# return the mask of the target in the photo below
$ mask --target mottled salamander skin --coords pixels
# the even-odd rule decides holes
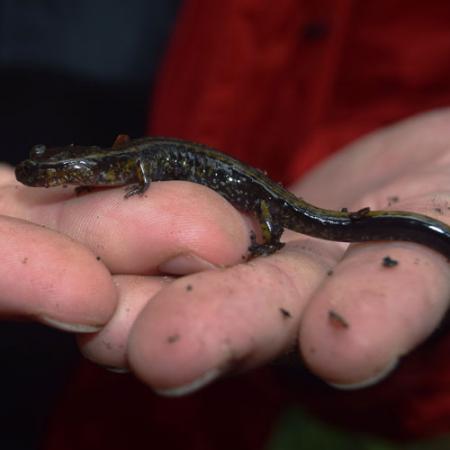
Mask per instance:
[[[450,258],[450,229],[446,224],[427,216],[410,212],[396,211],[371,211],[367,208],[354,212],[326,210],[312,205],[297,197],[269,178],[262,172],[218,151],[200,144],[170,138],[150,137],[131,141],[118,140],[112,148],[70,146],[50,149],[40,145],[32,148],[29,159],[19,164],[16,169],[17,180],[27,185],[48,187],[60,185],[97,186],[109,186],[128,185],[126,197],[144,193],[152,181],[183,180],[201,184],[214,190],[240,210],[255,213],[261,225],[263,243],[258,244],[253,237],[249,251],[252,256],[271,254],[283,246],[280,239],[284,228],[322,239],[347,242],[382,241],[410,241],[427,246]]]

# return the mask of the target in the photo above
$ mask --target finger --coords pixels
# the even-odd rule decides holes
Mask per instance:
[[[296,340],[301,313],[309,297],[325,274],[328,268],[340,256],[339,248],[313,240],[304,240],[301,248],[290,244],[278,253],[266,258],[258,258],[248,264],[241,264],[229,269],[204,272],[179,279],[158,293],[141,312],[131,332],[128,350],[129,363],[140,378],[155,389],[167,395],[182,395],[199,388],[222,374],[232,370],[243,370],[262,364],[291,349]]]
[[[124,199],[123,189],[101,190],[77,197],[68,196],[68,190],[59,189],[51,190],[35,189],[23,187],[16,194],[16,201],[3,206],[4,212],[32,221],[45,224],[84,243],[103,260],[112,272],[136,274],[162,272],[177,274],[182,274],[235,263],[245,257],[250,239],[251,220],[237,211],[219,195],[202,186],[185,182],[154,183],[145,195]]]
[[[88,335],[84,334],[78,336],[78,342],[84,356],[95,363],[116,371],[124,371],[128,368],[127,351],[127,343],[132,326],[140,312],[156,293],[171,281],[169,277],[120,276],[114,276],[114,281],[117,288],[119,299],[117,307],[114,314],[106,325],[97,333]]]
[[[351,246],[344,259],[337,265],[332,274],[314,295],[305,312],[300,329],[300,345],[303,358],[312,371],[330,383],[350,387],[359,387],[376,382],[392,368],[400,358],[426,339],[438,325],[448,307],[450,291],[449,279],[450,271],[448,263],[445,258],[433,251],[419,245],[398,242]]]
[[[0,186],[4,186],[10,184],[15,184],[16,181],[14,173],[14,169],[9,165],[5,163],[0,162]]]
[[[16,219],[8,217],[0,217],[0,234],[3,238],[2,251],[0,255],[0,316],[28,317],[66,330],[84,332],[96,330],[106,322],[115,310],[116,292],[109,273],[102,263],[85,247],[65,236],[48,229]]]

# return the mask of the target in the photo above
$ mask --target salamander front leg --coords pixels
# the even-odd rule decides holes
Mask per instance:
[[[248,250],[250,251],[251,257],[260,256],[266,256],[271,254],[282,248],[285,245],[279,241],[283,232],[283,227],[273,222],[272,216],[267,201],[261,200],[258,206],[256,213],[261,228],[263,243],[256,243],[256,237],[253,233],[251,236],[251,244]]]
[[[137,194],[141,195],[145,193],[145,192],[149,187],[151,183],[151,180],[147,174],[148,172],[145,167],[144,163],[140,160],[137,160],[135,168],[136,172],[135,174],[138,182],[139,183],[129,186],[126,190],[125,198],[128,198],[132,196]]]

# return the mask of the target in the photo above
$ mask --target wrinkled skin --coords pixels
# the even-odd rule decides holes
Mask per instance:
[[[450,296],[450,265],[442,255],[417,244],[399,242],[346,245],[314,239],[286,231],[283,238],[288,244],[276,254],[241,263],[249,243],[250,231],[259,229],[251,218],[238,212],[219,195],[202,186],[178,181],[154,183],[144,196],[123,200],[124,188],[100,189],[77,197],[70,188],[26,188],[15,181],[12,169],[4,165],[0,171],[0,228],[4,237],[0,265],[0,312],[5,317],[25,317],[76,333],[82,353],[94,362],[117,369],[129,369],[153,389],[168,395],[181,395],[198,389],[230,370],[247,370],[267,363],[298,344],[300,356],[309,369],[329,383],[344,386],[357,386],[375,382],[392,369],[399,357],[414,350],[436,328],[447,310]],[[355,210],[365,206],[382,210],[397,196],[393,209],[416,211],[450,223],[450,110],[440,110],[410,119],[359,140],[308,174],[292,190],[313,204],[335,209],[345,206]],[[388,269],[380,263],[386,255],[400,263]],[[338,315],[330,320],[330,310]]]

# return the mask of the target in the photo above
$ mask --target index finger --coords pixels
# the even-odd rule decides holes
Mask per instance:
[[[19,186],[14,192],[14,199],[3,205],[2,211],[37,223],[41,223],[66,234],[83,243],[99,256],[113,273],[132,274],[167,272],[178,274],[219,266],[229,265],[245,259],[250,239],[251,219],[241,214],[220,196],[209,189],[192,183],[173,181],[153,184],[144,195],[124,199],[124,191],[120,189],[101,189],[82,196],[74,196],[70,191],[57,188],[49,190]]]

